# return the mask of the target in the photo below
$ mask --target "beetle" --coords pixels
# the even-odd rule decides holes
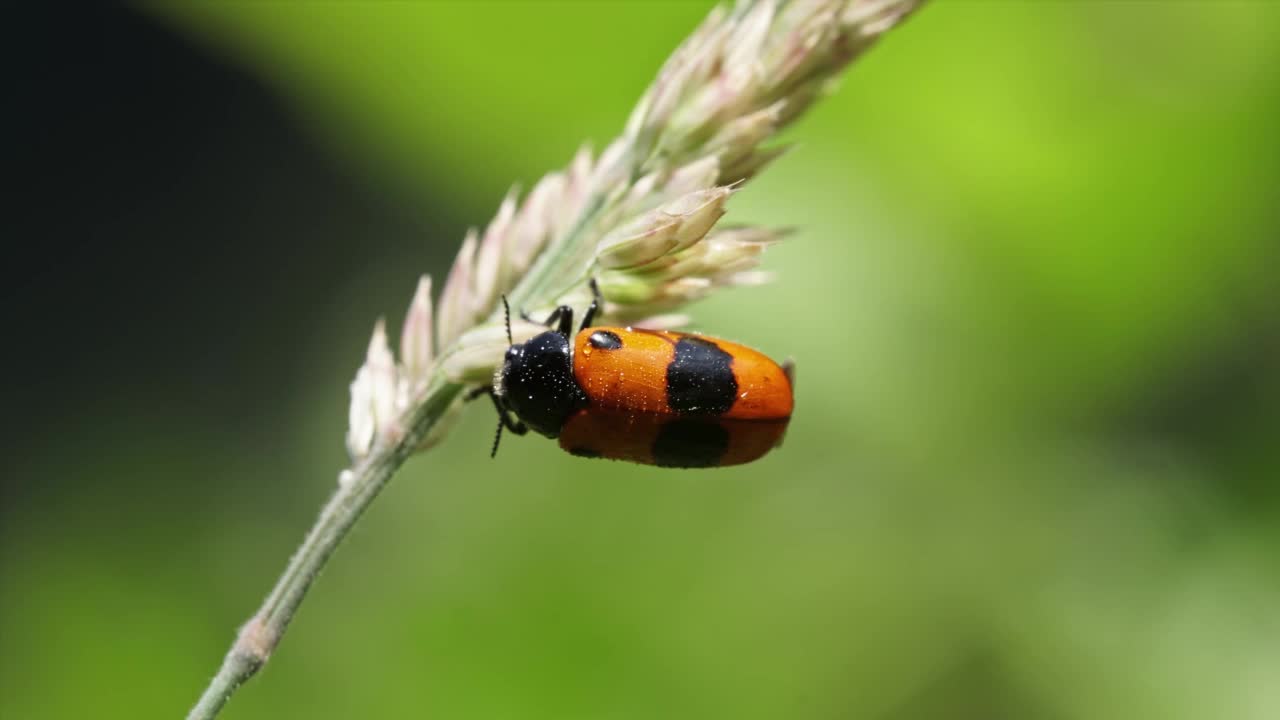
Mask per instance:
[[[503,429],[521,436],[531,430],[558,441],[563,449],[577,456],[606,458],[669,467],[719,467],[753,461],[780,444],[794,407],[794,365],[779,365],[762,353],[740,344],[697,334],[636,328],[591,325],[603,302],[594,280],[590,281],[593,297],[577,334],[573,334],[573,308],[559,305],[543,323],[550,329],[521,344],[513,343],[510,326],[510,309],[504,296],[509,347],[492,386],[475,388],[469,400],[488,393],[500,418],[491,455],[495,456]]]

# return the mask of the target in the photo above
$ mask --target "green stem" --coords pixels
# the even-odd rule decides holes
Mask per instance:
[[[580,238],[605,205],[605,198],[597,192],[588,201],[587,205],[571,229],[553,245],[548,247],[535,261],[526,274],[527,279],[513,288],[507,299],[513,307],[523,308],[530,299],[546,297],[555,299],[559,293],[549,293],[546,287],[551,278],[551,268],[574,267],[577,263],[569,263],[573,250],[582,251]],[[558,278],[560,291],[582,280],[580,273],[563,274]],[[497,319],[501,307],[496,307],[493,319]],[[580,271],[585,272],[587,268],[583,267]]]
[[[336,549],[362,514],[453,403],[462,389],[461,385],[438,380],[425,391],[422,401],[407,419],[405,432],[395,442],[378,444],[371,453],[346,473],[303,542],[261,607],[241,629],[217,674],[212,679],[188,716],[188,720],[202,720],[215,717],[236,690],[264,665],[278,644],[309,589]]]

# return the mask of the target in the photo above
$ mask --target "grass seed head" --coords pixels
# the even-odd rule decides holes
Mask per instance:
[[[514,308],[538,314],[563,303],[579,307],[590,300],[585,281],[594,276],[606,301],[601,318],[651,327],[674,327],[688,319],[676,311],[720,288],[765,283],[772,275],[756,269],[763,250],[786,233],[759,227],[716,227],[733,192],[787,149],[766,144],[826,92],[840,71],[921,4],[924,0],[742,0],[731,7],[718,6],[672,54],[629,117],[622,134],[596,156],[584,145],[564,170],[544,176],[521,201],[512,189],[485,231],[470,230],[447,277],[433,317],[429,278],[420,279],[401,334],[399,365],[392,356],[382,321],[376,326],[365,360],[352,384],[347,446],[354,459],[365,456],[377,441],[393,438],[430,383],[478,384],[489,381],[507,345],[500,296],[509,296]],[[513,318],[512,331],[518,343],[542,328]]]

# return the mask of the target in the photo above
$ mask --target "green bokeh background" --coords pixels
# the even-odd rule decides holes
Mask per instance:
[[[699,328],[798,360],[798,409],[784,447],[750,467],[686,473],[578,459],[541,440],[509,438],[496,462],[487,459],[492,413],[474,407],[440,448],[409,463],[333,560],[267,669],[230,703],[225,717],[674,718],[1272,718],[1280,716],[1280,249],[1280,46],[1280,4],[1265,2],[953,2],[935,2],[882,42],[787,137],[799,146],[733,198],[728,219],[801,228],[765,258],[776,284],[726,292],[693,308]],[[506,189],[564,164],[581,141],[608,142],[669,51],[707,13],[709,2],[385,4],[228,3],[152,5],[148,14],[267,83],[351,174],[411,213],[446,208],[446,234],[425,236],[411,253],[383,248],[378,237],[349,237],[350,272],[293,347],[261,342],[264,356],[295,358],[293,376],[258,382],[278,421],[267,439],[178,401],[167,412],[85,419],[98,432],[37,442],[22,466],[29,475],[79,478],[74,499],[50,489],[9,520],[0,569],[0,718],[173,717],[185,711],[309,524],[343,464],[344,394],[376,312],[399,322],[419,271],[441,276],[467,225],[486,223]],[[145,501],[156,486],[191,484],[169,504]]]

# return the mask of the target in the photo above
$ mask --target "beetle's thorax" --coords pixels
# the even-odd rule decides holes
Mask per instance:
[[[525,343],[513,345],[507,351],[503,365],[496,378],[495,391],[504,405],[510,409],[533,430],[549,437],[556,437],[572,412],[586,404],[586,396],[576,382],[572,367],[572,347],[568,338],[555,331],[548,331],[536,336]]]

